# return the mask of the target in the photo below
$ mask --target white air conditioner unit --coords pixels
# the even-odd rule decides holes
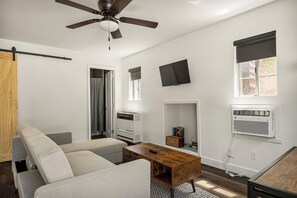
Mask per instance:
[[[232,133],[235,134],[240,134],[256,136],[267,137],[275,137],[275,116],[276,110],[275,106],[271,105],[231,105],[232,113]]]

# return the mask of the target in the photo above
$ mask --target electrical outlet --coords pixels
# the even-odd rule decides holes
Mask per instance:
[[[255,151],[251,151],[251,160],[256,160],[257,159],[256,156],[256,152]]]

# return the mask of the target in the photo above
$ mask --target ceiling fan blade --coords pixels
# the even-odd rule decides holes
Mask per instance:
[[[119,29],[113,32],[111,32],[112,38],[115,39],[122,38],[122,36],[120,30]]]
[[[155,28],[159,25],[158,24],[157,22],[149,21],[138,19],[125,17],[121,17],[119,20],[124,23],[127,23],[136,25],[143,26],[151,28]]]
[[[58,3],[59,3],[72,7],[86,11],[94,14],[98,14],[102,15],[101,12],[92,8],[90,8],[86,6],[79,4],[78,3],[67,0],[54,0]]]
[[[113,4],[110,8],[110,10],[114,11],[117,15],[118,14],[133,0],[115,0],[115,2]]]
[[[83,21],[81,22],[66,26],[67,28],[74,29],[87,25],[97,22],[101,21],[98,19],[91,19],[89,20]]]

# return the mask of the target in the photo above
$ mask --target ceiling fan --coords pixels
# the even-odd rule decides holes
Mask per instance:
[[[55,0],[56,2],[72,7],[86,11],[94,14],[103,16],[103,18],[99,18],[91,19],[80,22],[66,26],[68,28],[73,29],[77,28],[94,23],[98,22],[101,28],[105,31],[109,32],[112,36],[113,39],[123,38],[119,29],[119,22],[137,25],[146,27],[151,28],[156,28],[159,24],[156,22],[144,20],[133,18],[125,17],[115,18],[132,0],[98,0],[98,6],[99,10],[94,9],[77,3],[72,1],[66,0]]]

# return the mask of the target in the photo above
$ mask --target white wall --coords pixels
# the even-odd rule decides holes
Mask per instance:
[[[185,143],[192,143],[192,137],[197,138],[197,114],[197,109],[196,104],[184,104],[180,105],[180,126],[184,127],[185,129],[184,140],[185,138]]]
[[[19,123],[27,123],[39,129],[44,132],[65,131],[69,131],[73,132],[73,141],[84,140],[88,139],[88,120],[87,77],[87,70],[88,64],[92,64],[105,66],[116,67],[116,78],[117,82],[116,86],[117,106],[121,107],[120,92],[121,77],[120,72],[121,60],[102,56],[95,54],[89,54],[44,46],[36,45],[15,41],[0,39],[0,47],[6,49],[10,49],[14,46],[20,51],[26,51],[73,58],[71,61],[24,55],[18,55],[18,111]]]
[[[228,168],[234,171],[243,171],[250,176],[270,163],[285,151],[297,143],[297,91],[296,87],[297,81],[297,28],[296,24],[297,14],[297,0],[282,0],[243,14],[238,16],[155,47],[123,59],[122,77],[123,83],[123,110],[132,111],[139,111],[143,113],[143,132],[146,140],[158,143],[162,141],[162,100],[190,100],[201,99],[201,121],[202,159],[204,163],[221,168],[223,168],[222,162],[226,155],[228,147],[231,141],[231,117],[230,104],[281,104],[280,132],[283,144],[277,144],[248,139],[235,138],[232,151],[234,158]],[[277,30],[278,80],[278,97],[248,97],[242,98],[233,96],[233,74],[234,52],[233,41],[241,39],[273,30]],[[158,66],[181,60],[187,58],[188,62],[192,84],[168,87],[162,87]],[[136,66],[142,66],[142,101],[128,101],[128,69]],[[256,152],[256,161],[251,159],[251,150]]]

